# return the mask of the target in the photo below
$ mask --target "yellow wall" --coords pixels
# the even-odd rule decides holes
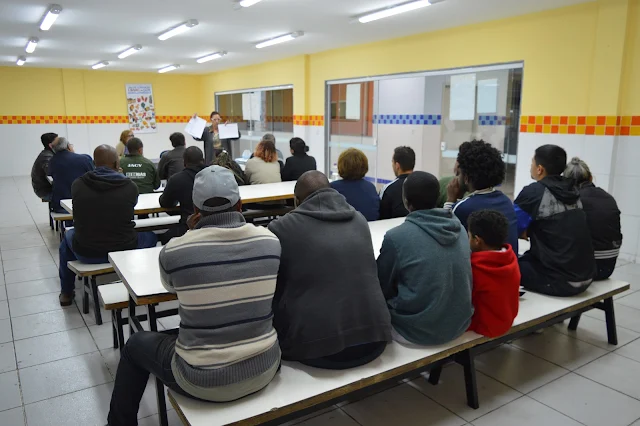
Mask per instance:
[[[621,90],[620,89],[621,105],[621,115],[640,115],[640,0],[632,0],[628,18],[626,43],[625,48],[626,52],[624,61]]]

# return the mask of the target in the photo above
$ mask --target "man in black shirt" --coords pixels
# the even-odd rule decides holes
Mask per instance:
[[[409,212],[404,206],[403,197],[403,184],[405,179],[412,173],[415,166],[415,153],[412,148],[405,146],[395,148],[392,161],[392,165],[396,179],[384,187],[380,194],[381,201],[380,204],[380,220],[407,216]]]
[[[52,186],[46,177],[49,175],[48,168],[49,162],[54,155],[50,144],[59,136],[54,133],[46,133],[41,136],[41,142],[44,148],[39,154],[32,167],[31,176],[32,186],[35,194],[44,201],[50,201],[52,196]]]
[[[186,145],[185,136],[179,132],[175,132],[170,135],[170,139],[171,143],[174,148],[173,150],[166,152],[162,156],[158,165],[158,172],[160,179],[165,180],[170,179],[171,177],[184,169],[184,153],[186,149]]]

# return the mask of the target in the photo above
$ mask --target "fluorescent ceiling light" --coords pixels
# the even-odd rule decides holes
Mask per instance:
[[[381,19],[399,14],[418,9],[431,5],[430,0],[418,0],[402,4],[369,14],[363,16],[357,19],[362,23],[366,23]]]
[[[197,63],[204,63],[215,59],[219,59],[227,54],[226,50],[221,52],[217,52],[197,59]]]
[[[107,66],[110,63],[107,61],[104,61],[97,63],[92,66],[92,69],[96,70]]]
[[[305,34],[303,32],[299,31],[274,38],[258,44],[257,43],[256,48],[260,49],[262,48],[271,46],[285,42],[293,40]]]
[[[21,66],[26,62],[26,57],[22,56],[21,56],[17,58],[16,65]]]
[[[198,21],[194,19],[191,19],[161,34],[158,38],[159,40],[163,41],[175,36],[181,34],[194,27],[198,25]]]
[[[238,3],[243,7],[249,7],[254,5],[258,3],[263,0],[242,0]]]
[[[34,52],[39,41],[39,39],[35,37],[31,37],[33,38],[30,38],[25,48],[25,51],[28,53],[32,53]]]
[[[62,10],[61,6],[56,4],[52,4],[49,8],[43,17],[40,24],[40,30],[44,31],[48,31],[56,20]]]
[[[139,45],[135,45],[120,53],[118,56],[119,59],[123,59],[135,53],[140,50],[141,50],[142,46],[138,44]]]
[[[158,70],[159,73],[164,73],[172,71],[176,69],[180,68],[180,65],[171,65],[166,67],[165,67]]]

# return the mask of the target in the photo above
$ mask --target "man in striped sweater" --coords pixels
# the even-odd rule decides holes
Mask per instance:
[[[194,215],[187,221],[190,229],[183,237],[171,239],[159,256],[161,280],[168,291],[178,293],[180,325],[178,336],[151,332],[139,332],[130,337],[121,354],[108,419],[110,426],[135,425],[140,402],[150,373],[162,380],[167,387],[178,393],[209,401],[221,402],[234,400],[255,392],[267,386],[279,369],[281,354],[276,332],[272,325],[272,304],[280,260],[281,248],[278,238],[265,228],[245,223],[237,184],[232,172],[220,166],[210,166],[196,174],[193,191]]]

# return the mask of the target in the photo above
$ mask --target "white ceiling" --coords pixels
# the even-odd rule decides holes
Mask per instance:
[[[89,68],[93,64],[105,60],[110,62],[109,70],[134,71],[154,71],[169,64],[180,64],[181,68],[173,73],[204,73],[341,47],[513,16],[586,2],[591,0],[446,0],[426,8],[367,24],[354,23],[353,18],[368,12],[403,2],[403,0],[265,0],[249,8],[238,8],[233,0],[56,0],[64,9],[50,31],[40,32],[38,24],[48,5],[47,0],[0,0],[0,65],[14,66],[18,56],[27,55],[27,67]],[[159,41],[156,35],[188,19],[198,19],[199,25],[185,33],[165,41]],[[304,31],[306,35],[291,42],[263,49],[255,49],[255,43],[294,31]],[[221,50],[230,52],[226,57],[203,64],[197,64],[194,59]],[[144,46],[141,51],[123,60],[117,60],[117,54],[135,43]],[[24,50],[28,37],[41,38],[36,51],[29,56]]]

